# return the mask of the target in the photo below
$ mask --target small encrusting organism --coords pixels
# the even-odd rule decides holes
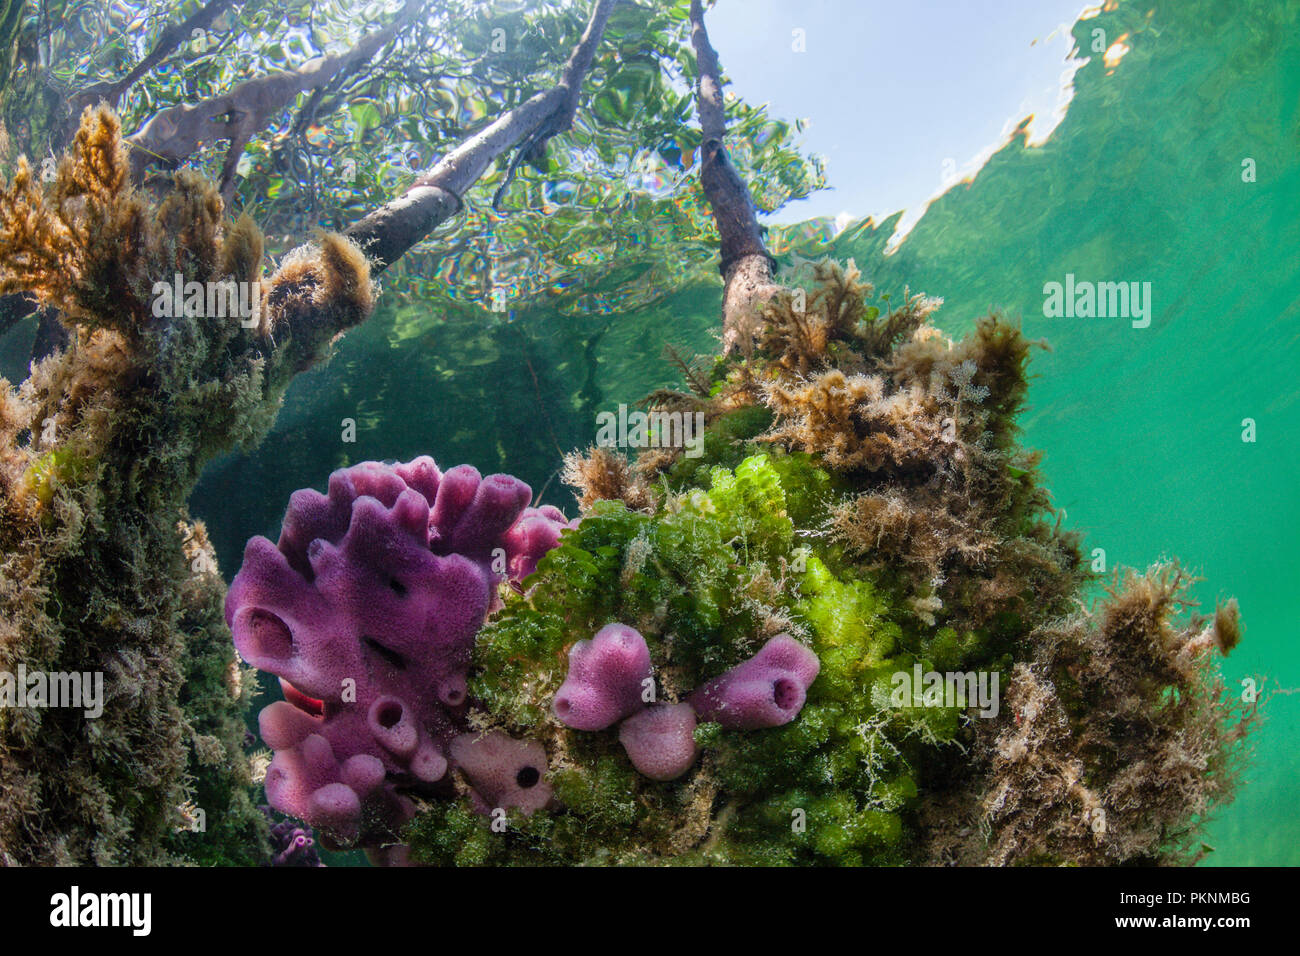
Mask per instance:
[[[227,597],[226,616],[238,651],[249,664],[278,676],[285,698],[266,707],[258,718],[262,739],[276,751],[264,781],[271,806],[316,826],[329,846],[361,845],[375,851],[398,840],[401,825],[415,813],[411,795],[448,789],[448,762],[466,705],[466,682],[475,636],[497,597],[497,584],[507,576],[530,573],[543,553],[555,544],[565,519],[554,509],[531,509],[529,486],[508,475],[481,476],[469,465],[442,471],[426,456],[394,467],[369,461],[331,474],[327,495],[308,489],[294,493],[276,545],[261,537],[251,539]],[[470,744],[476,754],[489,744]]]
[[[642,775],[656,781],[675,780],[689,770],[699,755],[699,748],[695,740],[698,721],[694,708],[688,703],[660,703],[649,704],[623,721],[619,728],[619,739],[633,767]]]
[[[450,756],[455,767],[469,785],[468,796],[476,811],[489,816],[513,809],[526,816],[551,804],[553,793],[552,784],[546,779],[548,764],[545,750],[538,741],[514,739],[499,731],[484,732],[469,732],[458,736],[451,741]]]
[[[269,825],[269,835],[271,854],[269,865],[291,867],[325,867],[316,848],[316,840],[310,828],[299,825],[291,820],[280,817],[268,806],[262,806],[258,808],[264,815]]]

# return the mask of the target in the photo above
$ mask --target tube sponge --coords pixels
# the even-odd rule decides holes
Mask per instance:
[[[625,625],[615,623],[604,626],[592,639],[578,641],[570,650],[570,663],[567,677],[555,695],[553,706],[556,717],[570,728],[587,731],[603,730],[644,707],[643,695],[646,680],[653,680],[649,649],[639,631]]]
[[[413,814],[413,803],[398,791],[426,789],[447,776],[449,743],[461,728],[466,701],[466,677],[476,636],[491,606],[503,567],[532,568],[566,523],[555,508],[532,512],[527,528],[515,529],[532,496],[528,485],[506,474],[483,477],[469,465],[440,473],[431,457],[392,466],[371,461],[332,473],[327,496],[309,489],[293,493],[277,545],[259,536],[248,543],[243,564],[228,593],[225,616],[244,660],[281,678],[285,699],[266,707],[258,719],[262,737],[276,752],[265,781],[270,805],[315,826],[331,843],[390,844],[396,829]]]
[[[774,637],[753,657],[703,685],[690,695],[689,700],[700,720],[716,722],[729,729],[747,730],[780,726],[792,721],[803,707],[807,690],[820,671],[820,662],[814,652],[786,633]]]
[[[545,779],[547,764],[545,749],[540,742],[529,740],[516,740],[498,730],[484,734],[470,733],[457,736],[452,740],[450,748],[452,759],[470,783],[478,811],[488,813],[495,809],[519,809],[527,816],[551,802],[553,791],[551,783]]]
[[[619,738],[631,762],[638,772],[652,780],[665,781],[676,779],[690,769],[699,753],[694,737],[697,721],[693,708],[687,703],[656,703],[625,719],[619,728]]]

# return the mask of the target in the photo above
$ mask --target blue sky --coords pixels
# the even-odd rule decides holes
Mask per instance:
[[[1061,100],[1062,76],[1069,71],[1070,27],[1086,4],[1083,0],[1000,0],[996,2],[916,0],[720,0],[706,15],[711,38],[734,90],[751,103],[769,103],[773,116],[811,121],[802,141],[807,148],[826,157],[829,189],[787,206],[770,219],[781,224],[843,213],[877,218],[907,207],[912,220],[955,170],[957,179],[974,169],[1023,117],[1032,113],[1046,121]],[[795,29],[803,29],[807,52],[793,51]]]

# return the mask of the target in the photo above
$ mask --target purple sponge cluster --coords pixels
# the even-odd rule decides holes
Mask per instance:
[[[754,656],[695,690],[684,703],[647,703],[646,689],[654,689],[650,653],[642,634],[623,624],[608,624],[590,640],[579,641],[571,648],[569,670],[552,703],[557,720],[576,730],[600,731],[622,720],[618,736],[633,766],[644,776],[661,781],[677,779],[693,765],[699,753],[693,736],[699,720],[716,722],[729,729],[749,730],[780,726],[794,720],[804,705],[807,691],[819,672],[820,663],[814,652],[787,634],[776,635]]]
[[[449,788],[447,772],[466,703],[466,676],[477,632],[495,601],[498,580],[531,574],[541,556],[555,544],[566,522],[556,508],[530,509],[528,485],[508,475],[481,476],[473,467],[459,466],[441,474],[431,457],[393,466],[369,462],[332,473],[326,495],[307,489],[293,493],[277,545],[260,536],[248,541],[243,564],[228,593],[225,613],[237,648],[247,663],[279,676],[286,698],[265,708],[258,719],[262,737],[276,752],[265,781],[270,805],[317,828],[328,843],[374,845],[385,841],[415,810],[405,792]]]

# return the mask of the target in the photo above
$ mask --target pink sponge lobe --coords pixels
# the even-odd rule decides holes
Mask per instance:
[[[716,722],[729,729],[749,730],[781,726],[795,719],[804,705],[807,691],[819,672],[820,662],[813,651],[786,633],[774,637],[751,658],[703,685],[690,695],[689,700],[701,720]]]
[[[575,524],[577,519],[571,524],[560,511],[552,506],[544,506],[540,508],[527,508],[504,537],[510,557],[508,569],[510,578],[521,581],[534,573],[541,557],[558,545],[561,533]]]
[[[548,769],[545,749],[539,741],[513,739],[499,730],[482,734],[470,733],[460,735],[452,740],[450,750],[453,762],[464,774],[479,799],[478,806],[481,812],[489,813],[495,809],[520,809],[527,815],[548,805],[553,797],[553,786],[545,778]]]
[[[570,650],[568,675],[554,697],[553,708],[556,717],[570,728],[587,731],[603,730],[644,707],[643,695],[653,677],[650,654],[643,636],[631,627],[616,623],[604,626],[592,639],[578,641]]]
[[[699,752],[693,736],[698,722],[693,709],[689,703],[658,703],[649,706],[624,720],[619,729],[619,739],[635,769],[644,776],[657,781],[670,781],[686,773],[694,763]]]

